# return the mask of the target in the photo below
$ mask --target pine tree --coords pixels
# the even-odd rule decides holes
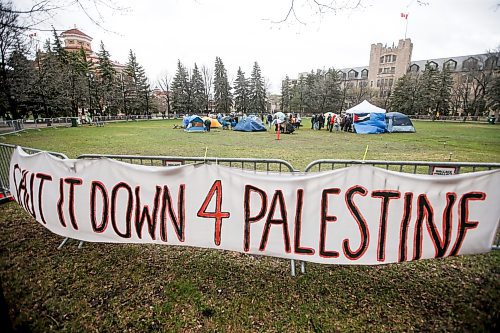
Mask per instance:
[[[172,110],[177,114],[189,114],[191,109],[190,100],[190,86],[188,73],[186,69],[178,59],[176,75],[174,77],[172,84]]]
[[[422,87],[421,92],[419,95],[419,101],[424,112],[429,112],[436,116],[437,111],[436,109],[437,101],[439,90],[439,85],[440,81],[438,69],[435,69],[428,65],[426,65],[425,70],[421,77],[422,83]]]
[[[260,68],[257,62],[255,62],[253,68],[250,80],[250,112],[257,114],[265,113],[266,109],[266,105],[267,101],[264,81],[261,72]]]
[[[215,111],[219,113],[223,113],[227,114],[230,113],[232,104],[232,98],[231,87],[228,82],[227,73],[221,58],[216,57],[215,65],[214,82],[214,93]]]
[[[137,61],[136,57],[132,50],[129,51],[129,59],[126,66],[125,73],[127,76],[127,109],[133,113],[138,114],[144,113],[145,114],[149,114],[150,110],[150,86],[144,69]]]
[[[438,83],[436,100],[435,109],[436,113],[438,112],[442,115],[446,115],[449,113],[452,94],[453,80],[450,70],[448,68],[444,68],[439,74],[437,78],[439,80]]]
[[[191,78],[191,94],[192,108],[193,112],[197,114],[203,112],[205,108],[205,99],[206,101],[205,92],[205,88],[202,76],[195,62],[193,72]]]
[[[405,114],[409,114],[420,113],[424,111],[422,107],[421,92],[421,88],[419,80],[419,74],[414,74],[408,73],[403,76],[397,80],[392,94],[390,98],[390,109],[393,111],[400,112]]]
[[[281,93],[281,99],[282,111],[287,113],[291,111],[291,93],[290,80],[287,74],[285,78],[282,82]]]
[[[97,54],[98,58],[97,73],[94,73],[95,77],[96,90],[97,94],[96,103],[97,101],[101,112],[105,109],[111,111],[110,113],[117,113],[117,74],[116,70],[111,61],[109,52],[105,48],[102,40],[100,44],[100,49]]]
[[[234,97],[235,107],[236,111],[243,114],[248,113],[249,109],[249,86],[244,74],[244,73],[239,66],[237,74],[237,77],[234,84]]]

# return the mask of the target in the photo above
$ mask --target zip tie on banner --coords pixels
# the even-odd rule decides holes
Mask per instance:
[[[363,157],[363,161],[365,161],[369,146],[368,144],[366,147],[366,149]]]

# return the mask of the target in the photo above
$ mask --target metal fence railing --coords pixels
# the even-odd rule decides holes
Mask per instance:
[[[454,174],[490,170],[500,168],[500,163],[487,163],[465,162],[437,162],[415,161],[392,161],[370,160],[345,160],[324,159],[311,162],[306,168],[305,172],[316,172],[328,170],[333,170],[361,164],[370,165],[394,171],[417,174],[434,174],[440,170],[447,170]]]
[[[78,159],[109,158],[133,164],[156,166],[169,166],[190,164],[199,163],[209,163],[249,170],[275,172],[294,172],[298,171],[287,161],[279,159],[263,159],[241,158],[229,158],[207,157],[191,157],[169,156],[149,156],[127,155],[111,155],[89,154],[85,154],[77,157]]]
[[[6,144],[0,143],[0,194],[3,200],[7,200],[10,196],[9,187],[9,175],[10,161],[13,151],[16,149],[17,145]],[[33,154],[44,151],[43,150],[35,149],[34,148],[22,147],[24,151],[30,154]],[[61,153],[48,151],[52,155],[62,159],[67,159],[66,155]]]
[[[22,120],[7,120],[5,121],[0,121],[0,134],[3,133],[11,133],[20,131],[24,129],[24,124]]]
[[[487,163],[465,162],[436,162],[414,161],[392,161],[370,160],[345,160],[324,159],[311,162],[306,168],[304,172],[315,172],[338,169],[361,164],[370,165],[394,171],[416,174],[458,174],[470,172],[483,171],[496,169],[500,169],[500,163]],[[500,232],[497,232],[496,238],[493,245],[493,249],[500,250]]]

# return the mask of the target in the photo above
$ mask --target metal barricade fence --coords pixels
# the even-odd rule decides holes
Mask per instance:
[[[3,198],[9,198],[10,194],[9,187],[10,189],[9,179],[9,175],[10,161],[13,151],[16,149],[17,145],[6,144],[0,143],[0,193]],[[44,151],[42,150],[25,147],[21,147],[24,151],[30,154],[33,154]],[[67,156],[64,154],[56,152],[46,151],[52,155],[62,159],[67,159]]]
[[[226,158],[208,157],[155,156],[125,155],[84,154],[77,157],[77,159],[89,159],[108,158],[134,164],[157,166],[169,166],[209,162],[230,167],[234,167],[247,170],[274,172],[299,172],[289,162],[279,159]],[[394,171],[416,174],[433,174],[440,170],[449,171],[455,174],[478,171],[500,169],[500,163],[447,162],[401,161],[359,160],[345,160],[323,159],[311,162],[306,168],[304,172],[315,172],[338,169],[354,165],[365,164],[383,168]],[[9,175],[10,159],[14,150],[18,146],[0,143],[0,194],[9,197]],[[25,152],[32,154],[44,151],[37,149],[22,147]],[[500,239],[498,231],[493,249],[500,249]],[[68,159],[65,154],[47,151],[60,159]],[[291,259],[291,274],[295,277],[295,261]],[[305,274],[305,265],[302,261],[300,265],[301,272]],[[62,247],[69,239],[65,238],[58,248]],[[84,243],[80,242],[79,247]]]
[[[444,172],[448,171],[454,174],[489,170],[500,169],[500,163],[486,163],[464,162],[436,162],[414,161],[391,161],[369,160],[345,160],[324,159],[311,162],[306,168],[305,172],[316,172],[329,170],[333,170],[354,165],[365,164],[383,168],[394,171],[416,174],[435,174],[439,171]],[[498,250],[500,249],[500,232],[497,230],[496,238],[493,244],[493,249]]]

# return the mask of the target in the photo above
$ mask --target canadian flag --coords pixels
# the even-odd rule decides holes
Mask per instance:
[[[408,13],[401,13],[400,16],[401,14],[401,18],[408,19]]]

